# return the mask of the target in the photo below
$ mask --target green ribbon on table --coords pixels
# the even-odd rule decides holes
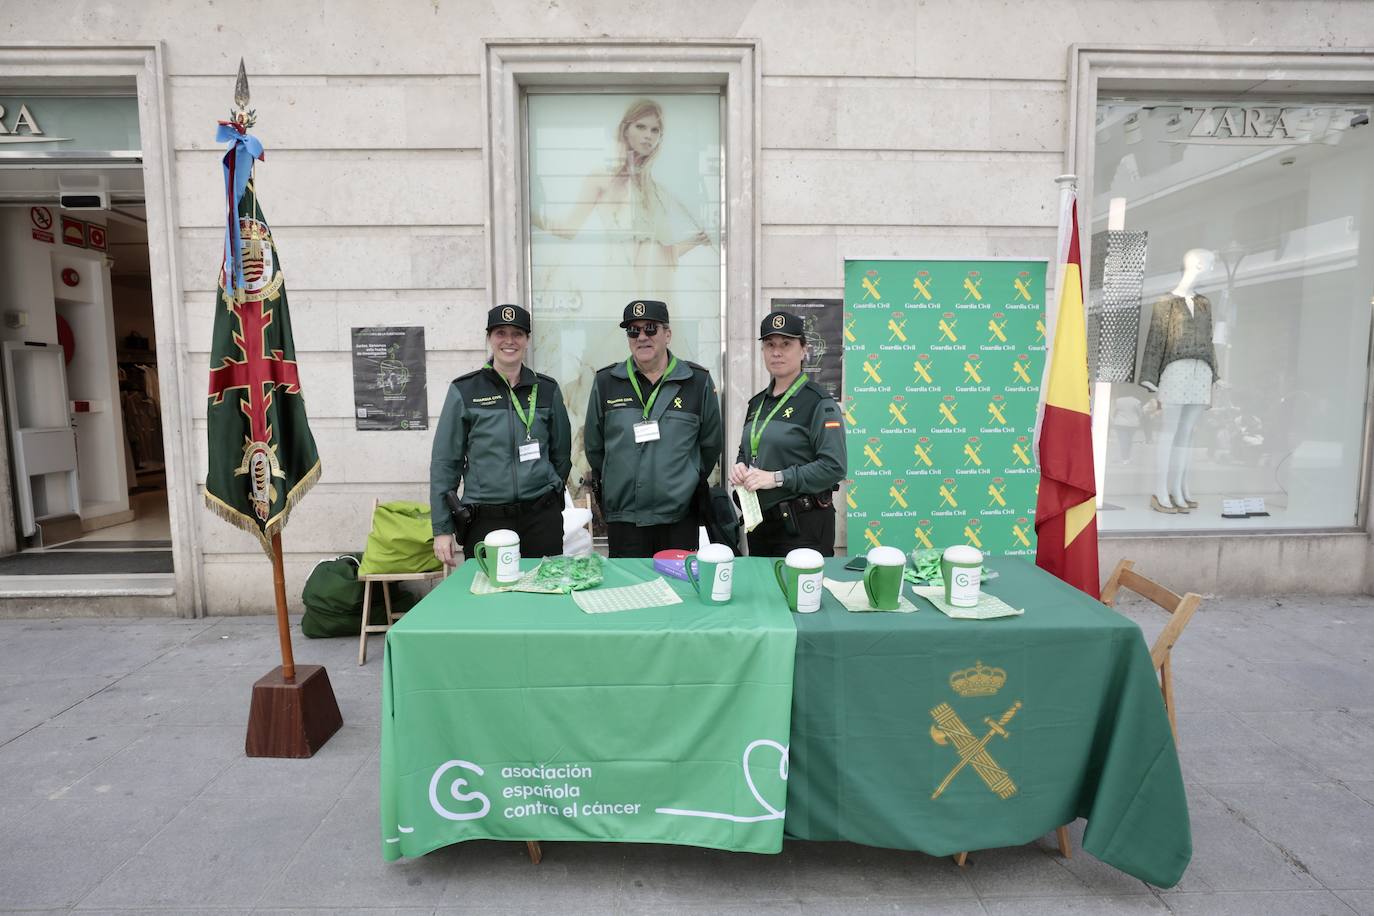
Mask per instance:
[[[944,586],[941,564],[944,548],[930,548],[911,552],[910,561],[904,572],[904,580],[919,585]],[[981,569],[981,583],[985,583],[995,575],[989,571],[985,562]]]

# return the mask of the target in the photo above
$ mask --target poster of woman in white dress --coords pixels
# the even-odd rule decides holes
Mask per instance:
[[[722,165],[720,95],[709,93],[661,93],[654,96],[550,93],[528,96],[528,154],[532,311],[538,329],[533,341],[535,367],[560,379],[574,427],[574,485],[582,473],[580,438],[589,384],[596,369],[628,356],[623,333],[618,326],[624,306],[633,299],[661,299],[670,305],[676,355],[703,364],[718,377],[721,359],[721,283]]]

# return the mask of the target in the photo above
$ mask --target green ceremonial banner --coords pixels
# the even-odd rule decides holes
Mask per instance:
[[[250,180],[238,206],[238,240],[243,259],[244,285],[235,295],[227,292],[223,268],[212,336],[207,416],[208,458],[205,497],[208,507],[225,520],[255,534],[269,555],[272,536],[280,531],[295,504],[320,476],[320,461],[308,423],[298,373],[284,281],[275,245]]]
[[[850,466],[846,489],[848,546],[855,555],[882,544],[909,550],[966,543],[993,554],[1035,554],[1034,515],[1038,477],[1032,441],[1045,353],[1045,260],[852,260],[845,263],[845,395],[843,403]]]
[[[473,839],[659,842],[770,854],[781,851],[796,632],[768,560],[741,557],[735,560],[732,603],[704,606],[688,582],[667,580],[683,602],[620,612],[585,614],[569,596],[518,593],[470,594],[477,565],[469,560],[388,631],[382,686],[381,755],[381,824],[384,857],[418,856],[448,844]],[[656,579],[649,560],[608,560],[603,590]]]

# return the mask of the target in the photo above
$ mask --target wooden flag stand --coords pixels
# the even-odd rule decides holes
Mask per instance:
[[[245,749],[248,757],[311,758],[342,725],[342,718],[325,669],[318,665],[302,665],[298,673],[294,662],[288,621],[280,531],[272,535],[272,558],[277,621],[283,664],[256,681],[253,687]]]

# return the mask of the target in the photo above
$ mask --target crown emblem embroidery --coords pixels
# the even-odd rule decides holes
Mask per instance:
[[[506,321],[513,321],[515,318],[515,313],[514,308],[508,307],[502,310],[502,318]]]
[[[637,317],[642,317],[645,313],[645,305],[641,302],[637,302],[633,304],[633,314]]]
[[[953,672],[949,679],[950,686],[960,695],[965,697],[988,696],[995,695],[1006,682],[1007,676],[1004,669],[986,666],[981,661],[977,661],[975,666]]]
[[[776,329],[782,329],[785,323],[785,319],[783,315],[778,315],[773,318],[772,326]]]

